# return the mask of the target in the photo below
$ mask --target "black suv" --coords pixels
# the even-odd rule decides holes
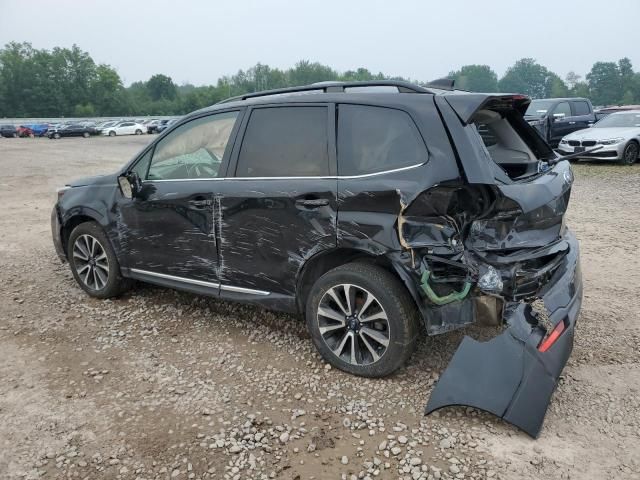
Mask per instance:
[[[314,344],[329,363],[354,374],[376,377],[393,373],[410,357],[420,332],[439,334],[474,323],[505,327],[503,332],[484,344],[466,337],[431,396],[428,412],[453,403],[487,409],[536,436],[557,380],[571,350],[582,290],[577,240],[563,222],[573,178],[569,163],[560,159],[523,118],[530,99],[520,95],[462,93],[441,86],[427,87],[389,81],[381,82],[328,83],[245,95],[196,112],[179,120],[115,174],[75,181],[60,189],[52,217],[53,239],[60,258],[69,262],[76,281],[91,297],[106,298],[123,293],[132,279],[304,315]],[[479,126],[492,135],[491,146],[485,146],[478,131]]]
[[[555,148],[563,137],[575,131],[588,128],[597,120],[591,102],[585,98],[573,97],[575,98],[561,98],[539,99],[533,100],[529,105],[525,113],[525,118],[529,124],[535,127],[549,144]]]

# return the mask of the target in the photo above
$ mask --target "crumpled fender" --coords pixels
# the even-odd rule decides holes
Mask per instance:
[[[544,302],[552,325],[565,322],[565,330],[555,343],[544,353],[537,349],[545,333],[543,329],[534,326],[537,322],[529,304],[522,302],[512,304],[505,315],[506,322],[509,326],[503,333],[486,342],[479,342],[469,337],[464,338],[430,396],[425,412],[427,414],[444,407],[458,405],[474,407],[491,413],[518,427],[534,438],[540,434],[549,402],[562,371],[572,351],[574,330],[582,300],[582,285],[577,241],[573,235],[568,233],[565,237],[569,243],[571,250],[565,259],[564,264],[541,293],[540,297]]]

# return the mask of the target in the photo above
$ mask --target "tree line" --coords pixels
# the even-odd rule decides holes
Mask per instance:
[[[392,77],[380,72],[375,74],[364,68],[341,72],[320,63],[301,60],[294,67],[284,70],[259,63],[252,67],[218,79],[215,85],[196,86],[189,84],[178,85],[168,76],[159,73],[144,81],[139,81],[125,87],[117,71],[109,65],[96,63],[87,52],[74,45],[70,48],[37,49],[28,43],[11,42],[0,49],[0,117],[32,117],[148,115],[174,115],[187,113],[230,97],[256,91],[333,80],[349,81],[390,79],[407,80],[401,77]],[[634,71],[629,58],[623,58],[616,62],[596,62],[584,78],[570,71],[564,79],[531,58],[524,58],[515,62],[501,78],[488,65],[465,65],[458,70],[449,72],[448,77],[455,79],[457,88],[474,91],[523,93],[534,98],[574,96],[588,97],[595,105],[640,104],[640,73]]]

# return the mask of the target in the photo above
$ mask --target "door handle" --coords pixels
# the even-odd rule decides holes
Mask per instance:
[[[568,123],[572,125],[576,123],[575,121],[569,121]]]
[[[329,205],[329,200],[327,199],[298,199],[300,200],[296,200],[296,205],[298,205],[307,208],[318,208],[320,207]]]
[[[189,201],[189,204],[195,208],[204,208],[208,206],[212,205],[212,200],[208,199],[194,199]]]

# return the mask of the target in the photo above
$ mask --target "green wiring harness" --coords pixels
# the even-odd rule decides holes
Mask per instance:
[[[461,291],[457,292],[453,292],[443,296],[439,296],[436,292],[435,293],[429,284],[429,280],[431,273],[428,269],[425,269],[421,277],[421,287],[430,301],[437,305],[444,305],[456,301],[463,300],[468,294],[472,286],[472,282],[466,281]]]

